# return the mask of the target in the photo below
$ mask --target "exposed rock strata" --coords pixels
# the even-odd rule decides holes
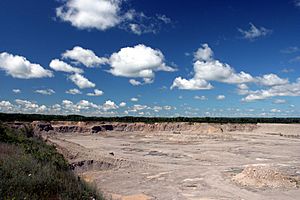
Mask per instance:
[[[46,122],[36,121],[31,123],[35,132],[40,133],[71,133],[92,134],[104,132],[108,131],[133,132],[162,132],[164,131],[180,133],[181,132],[200,133],[204,133],[208,134],[213,133],[218,133],[238,131],[251,131],[257,128],[257,124],[219,124],[197,123],[183,123],[185,122],[177,123],[155,123],[151,124],[141,123],[120,123],[88,122],[80,122],[60,121]]]

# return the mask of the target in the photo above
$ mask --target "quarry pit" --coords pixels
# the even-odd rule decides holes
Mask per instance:
[[[84,180],[94,185],[106,195],[107,199],[118,200],[205,200],[222,199],[238,200],[245,199],[249,200],[265,199],[291,200],[300,198],[300,124],[217,124],[195,123],[155,123],[151,124],[137,123],[75,122],[43,122],[37,121],[30,124],[33,128],[35,133],[43,137],[47,142],[55,145],[58,151],[62,153],[69,162],[73,170]]]

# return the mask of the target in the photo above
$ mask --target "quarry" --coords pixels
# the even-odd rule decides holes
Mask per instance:
[[[33,122],[8,122],[9,126],[15,128],[32,127],[34,134],[42,137],[47,143],[55,145],[58,151],[64,155],[71,167],[81,179],[96,186],[104,194],[107,199],[118,200],[200,200],[229,199],[236,200],[273,199],[284,200],[299,199],[300,195],[300,124],[228,124],[206,123],[150,123],[88,122],[54,121],[49,122],[35,121]]]

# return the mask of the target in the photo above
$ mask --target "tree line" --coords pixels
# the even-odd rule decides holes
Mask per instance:
[[[254,123],[252,124],[259,123],[300,123],[300,118],[264,118],[242,117],[237,117],[233,118],[229,117],[136,117],[132,116],[116,117],[89,117],[78,115],[52,115],[32,114],[10,113],[0,113],[0,121],[7,121],[5,122],[13,121],[23,121],[27,122],[36,121],[90,121],[113,122],[121,122],[130,123],[139,122],[150,123],[173,122],[178,122],[201,123]]]

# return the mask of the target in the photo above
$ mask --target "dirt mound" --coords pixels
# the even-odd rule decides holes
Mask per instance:
[[[293,177],[285,174],[274,168],[272,168],[268,166],[247,166],[242,172],[238,174],[233,177],[233,181],[244,186],[248,186],[258,188],[291,188],[289,189],[298,187],[297,186],[297,180]]]

